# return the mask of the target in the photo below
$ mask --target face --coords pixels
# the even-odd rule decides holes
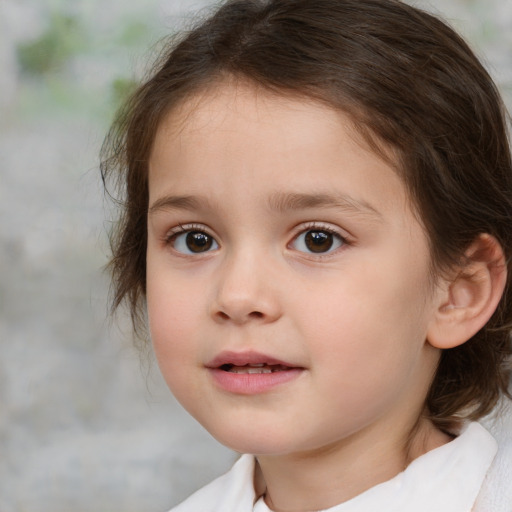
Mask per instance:
[[[425,341],[436,309],[436,295],[429,283],[429,256],[427,238],[411,209],[404,186],[393,170],[358,139],[345,115],[311,101],[274,96],[247,86],[226,84],[185,104],[166,118],[157,134],[150,161],[147,266],[147,299],[150,330],[159,366],[172,392],[189,412],[221,442],[240,452],[276,455],[322,449],[359,437],[377,438],[385,432],[402,432],[414,423],[421,411],[439,354]]]

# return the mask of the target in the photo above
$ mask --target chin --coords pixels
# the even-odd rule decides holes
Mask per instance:
[[[220,443],[232,450],[239,453],[247,453],[257,455],[273,455],[288,451],[290,444],[288,439],[284,439],[275,432],[267,428],[260,428],[254,424],[250,426],[237,424],[227,425],[221,426],[217,425],[213,426],[208,424],[202,423],[203,427]]]
[[[203,425],[217,441],[234,451],[240,453],[247,453],[259,456],[276,456],[305,451],[316,448],[314,444],[304,439],[296,439],[291,436],[289,432],[280,432],[275,428],[260,428],[252,426],[248,428],[240,426],[230,429],[209,429],[207,425]]]

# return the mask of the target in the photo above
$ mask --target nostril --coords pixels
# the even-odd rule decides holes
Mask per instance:
[[[224,321],[232,320],[239,321],[246,321],[250,319],[257,320],[265,318],[265,314],[259,311],[253,311],[245,315],[241,314],[240,315],[234,314],[230,314],[224,311],[220,310],[216,312],[216,316],[219,320]]]

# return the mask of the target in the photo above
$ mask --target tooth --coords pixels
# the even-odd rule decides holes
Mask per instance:
[[[266,365],[259,365],[255,367],[247,365],[243,367],[231,367],[228,371],[232,373],[241,374],[267,374],[272,373],[283,370],[282,366],[273,367],[269,367]]]

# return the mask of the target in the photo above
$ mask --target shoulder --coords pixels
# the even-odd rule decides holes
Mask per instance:
[[[498,444],[498,450],[495,458],[487,474],[477,501],[476,511],[481,512],[508,512],[512,511],[512,470],[512,402],[507,400],[500,404],[493,414],[483,420],[482,423],[495,439]]]
[[[254,457],[250,455],[242,455],[240,458],[228,472],[213,481],[193,494],[183,502],[168,512],[217,512],[221,510],[224,512],[252,512],[255,496],[253,483],[254,465]]]

